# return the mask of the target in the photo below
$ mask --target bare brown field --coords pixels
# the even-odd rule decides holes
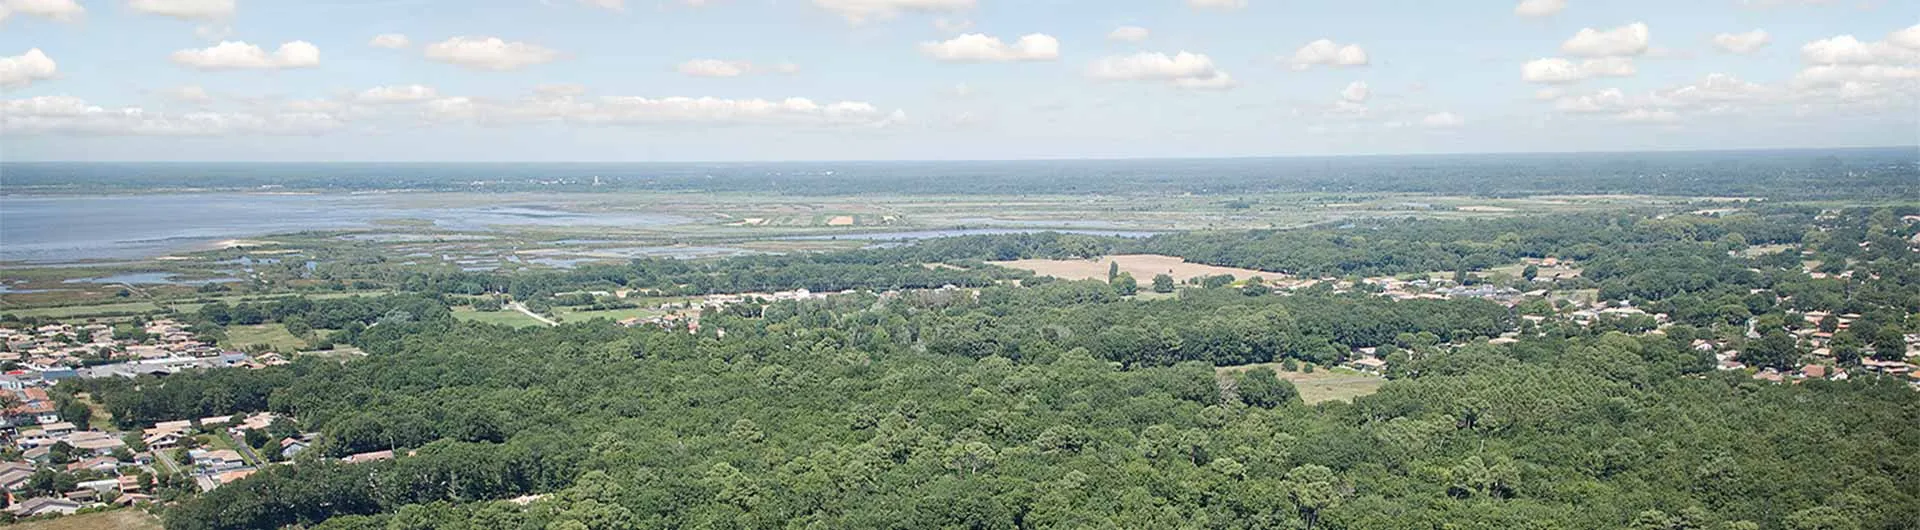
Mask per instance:
[[[1118,263],[1121,271],[1128,273],[1144,285],[1157,274],[1169,274],[1178,281],[1195,277],[1228,274],[1240,280],[1257,275],[1269,280],[1285,277],[1282,273],[1191,263],[1179,257],[1145,254],[1108,256],[1090,260],[1052,260],[1030,259],[989,263],[1001,266],[1032,271],[1039,275],[1052,276],[1064,279],[1106,279],[1110,262]]]

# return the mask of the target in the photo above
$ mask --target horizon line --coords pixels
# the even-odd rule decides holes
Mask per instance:
[[[352,164],[375,163],[408,164],[769,164],[792,163],[928,163],[947,162],[972,163],[995,162],[1064,162],[1200,160],[1248,160],[1273,159],[1440,157],[1447,156],[1538,156],[1571,155],[1721,153],[1815,151],[1847,151],[1912,149],[1920,156],[1920,143],[1909,145],[1885,145],[1818,147],[1767,147],[1711,149],[1600,150],[1594,151],[1477,151],[1406,153],[1327,154],[1314,155],[1300,154],[1260,155],[1103,157],[1058,157],[943,159],[932,158],[864,159],[777,159],[755,160],[443,160],[70,160],[0,160],[0,164],[66,164],[89,163],[112,164]]]

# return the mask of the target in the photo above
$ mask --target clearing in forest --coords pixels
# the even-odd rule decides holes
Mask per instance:
[[[1072,280],[1091,279],[1105,280],[1109,271],[1109,263],[1118,263],[1121,272],[1130,273],[1144,288],[1156,274],[1169,274],[1177,281],[1203,276],[1231,275],[1240,281],[1252,276],[1260,276],[1264,279],[1271,280],[1286,277],[1281,273],[1191,263],[1179,257],[1147,254],[1131,254],[1107,256],[1088,260],[1065,260],[1027,259],[1012,261],[988,262],[995,265],[1032,271],[1040,275]]]
[[[1223,384],[1223,392],[1231,380],[1231,374],[1260,367],[1265,367],[1274,370],[1278,378],[1292,382],[1306,404],[1310,405],[1328,401],[1341,401],[1350,402],[1355,398],[1373,394],[1386,382],[1385,378],[1344,368],[1317,368],[1313,373],[1284,371],[1280,363],[1261,363],[1248,365],[1216,367],[1216,379]]]

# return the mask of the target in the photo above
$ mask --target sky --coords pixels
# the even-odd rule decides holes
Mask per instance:
[[[1029,159],[1679,150],[1920,145],[1920,2],[1883,0],[756,0],[0,0],[0,160],[393,161],[720,161]]]

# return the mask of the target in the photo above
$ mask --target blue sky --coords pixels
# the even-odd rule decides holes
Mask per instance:
[[[1078,158],[1643,150],[1920,144],[1920,3],[1867,0],[1508,1],[1323,0],[351,0],[0,0],[10,13],[0,24],[0,157],[11,160],[745,160]],[[374,46],[381,34],[405,35],[406,46]]]

